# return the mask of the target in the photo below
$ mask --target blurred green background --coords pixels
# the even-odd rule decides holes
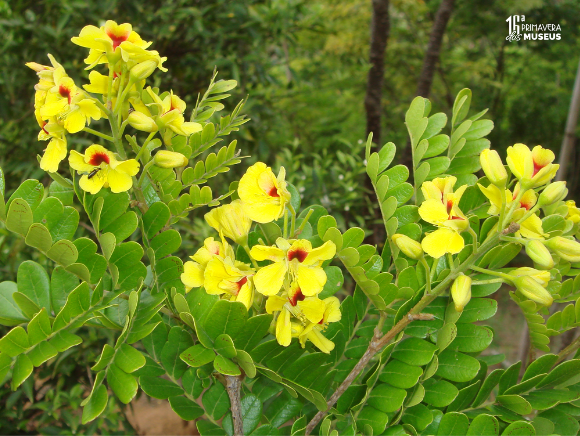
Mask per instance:
[[[237,179],[248,165],[259,159],[277,168],[282,165],[303,196],[303,204],[323,204],[344,226],[372,227],[372,204],[364,185],[363,146],[366,135],[365,96],[368,72],[372,0],[123,0],[0,0],[0,165],[7,175],[7,194],[27,178],[50,180],[38,167],[35,156],[46,146],[37,140],[38,128],[33,113],[35,73],[24,66],[25,62],[49,63],[45,53],[52,53],[78,84],[88,81],[83,61],[87,51],[69,42],[86,24],[102,25],[106,19],[129,23],[167,59],[168,73],[154,75],[155,85],[180,95],[192,108],[199,93],[204,91],[215,67],[221,79],[236,79],[240,84],[226,104],[230,110],[241,98],[250,97],[244,109],[252,120],[235,135],[247,160],[219,180],[224,186],[212,186],[219,192],[225,191],[226,181]],[[450,112],[455,94],[466,86],[473,90],[472,112],[487,108],[496,127],[488,137],[501,154],[513,143],[539,144],[559,152],[580,54],[580,3],[576,0],[457,0],[445,33],[431,91],[432,111]],[[56,367],[60,372],[42,374],[42,381],[30,382],[14,394],[0,387],[0,421],[2,434],[60,434],[125,433],[132,431],[119,405],[115,405],[92,427],[79,427],[77,408],[90,381],[90,366],[105,340],[90,329],[83,333],[86,345]],[[382,142],[392,141],[402,150],[408,141],[403,116],[415,94],[429,37],[441,0],[390,0],[390,34],[386,51],[382,106]],[[561,24],[563,40],[506,42],[508,15],[525,14],[527,22]],[[32,255],[21,240],[0,229],[0,280],[14,280],[19,263]],[[202,209],[184,225],[184,252],[191,254],[206,234]],[[580,198],[580,176],[576,168],[580,155],[573,153],[571,170],[567,177],[572,198]],[[69,138],[69,145],[79,148],[94,142],[81,134]],[[35,397],[34,408],[24,401]]]

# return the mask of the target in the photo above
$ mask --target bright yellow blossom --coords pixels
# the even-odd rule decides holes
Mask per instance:
[[[249,168],[241,179],[238,186],[238,193],[247,215],[254,221],[260,223],[267,223],[282,217],[284,213],[286,205],[291,200],[291,195],[287,189],[287,184],[285,180],[285,170],[282,166],[277,177],[275,177],[270,167],[261,162],[257,162]]]
[[[233,202],[213,209],[205,215],[205,219],[209,225],[226,237],[243,246],[247,244],[247,239],[252,223],[250,219],[245,213],[240,200],[234,200]]]
[[[204,273],[204,288],[208,294],[220,295],[225,294],[232,301],[242,302],[248,310],[253,303],[254,293],[252,278],[254,274],[254,270],[244,263],[237,261],[232,257],[227,256],[224,258],[217,256],[213,256],[206,266]]]
[[[554,154],[550,149],[545,149],[538,145],[531,150],[524,144],[519,143],[507,148],[507,162],[510,169],[514,175],[526,189],[538,187],[547,183],[555,176],[560,165],[552,163],[555,158]]]
[[[574,200],[569,200],[565,202],[565,203],[568,209],[567,214],[565,218],[568,220],[573,221],[571,222],[576,223],[580,222],[580,209],[576,207],[576,204]]]
[[[458,206],[462,195],[468,185],[463,185],[456,192],[452,190],[457,178],[451,177],[434,179],[433,182],[425,182],[421,188],[426,199],[419,208],[419,213],[422,219],[438,227],[435,231],[430,233],[422,240],[421,245],[424,251],[433,258],[438,258],[447,253],[457,254],[464,248],[464,241],[460,233],[468,228],[469,222]]]
[[[186,107],[186,103],[171,91],[163,100],[155,93],[151,87],[147,87],[147,92],[154,102],[150,105],[157,109],[155,120],[160,129],[164,128],[169,129],[165,132],[171,135],[171,132],[184,136],[188,136],[194,133],[201,131],[202,127],[199,123],[191,122],[185,122],[184,114]]]
[[[311,322],[307,324],[299,335],[299,340],[303,348],[305,346],[306,340],[309,340],[321,351],[328,354],[334,349],[334,343],[323,335],[322,331],[326,329],[327,325],[332,322],[337,322],[341,320],[340,303],[336,297],[329,297],[323,300],[325,308],[322,319],[317,323]]]
[[[193,260],[185,262],[184,267],[184,271],[181,275],[181,279],[188,291],[192,288],[201,287],[204,283],[204,275],[205,269],[210,260],[215,256],[223,258],[228,257],[234,258],[234,254],[232,249],[229,245],[225,245],[221,242],[217,241],[212,237],[207,237],[204,242],[204,246],[197,251],[194,255],[189,257]]]
[[[96,194],[104,187],[109,187],[113,193],[117,193],[127,191],[131,188],[133,183],[132,176],[136,175],[139,169],[139,164],[135,159],[131,159],[124,161],[118,161],[112,152],[97,144],[94,144],[87,148],[84,155],[72,150],[68,160],[72,168],[78,172],[83,174],[79,182],[80,188],[92,194]]]
[[[271,260],[273,263],[260,269],[256,274],[254,281],[257,291],[267,296],[275,295],[279,292],[288,273],[292,281],[296,281],[302,292],[305,296],[314,296],[321,292],[327,280],[327,276],[321,265],[326,260],[332,259],[336,252],[336,247],[332,241],[325,242],[322,246],[313,249],[309,240],[292,240],[288,241],[279,237],[276,242],[277,247],[257,245],[252,248],[250,254],[256,261]]]
[[[41,159],[40,164],[41,169],[48,172],[54,172],[58,171],[58,167],[60,162],[66,157],[67,153],[67,143],[65,138],[62,139],[55,137],[50,140],[47,146]]]

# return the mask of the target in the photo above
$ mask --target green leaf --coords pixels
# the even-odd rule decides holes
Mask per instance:
[[[451,344],[452,348],[462,352],[471,353],[480,352],[486,349],[491,343],[493,339],[493,333],[491,329],[487,327],[471,324],[462,323],[457,325],[457,335]]]
[[[154,251],[156,260],[173,253],[181,246],[182,241],[180,234],[175,229],[171,229],[161,233],[152,239],[150,246]]]
[[[74,194],[74,190],[71,182],[69,186],[62,186],[62,184],[56,181],[52,181],[49,187],[49,195],[60,200],[64,206],[70,206],[73,204]],[[64,179],[68,182],[70,182],[70,179]]]
[[[15,363],[12,369],[12,377],[11,388],[14,392],[32,373],[33,369],[33,364],[30,359],[26,354],[20,354],[16,359]]]
[[[380,380],[398,388],[404,389],[408,389],[414,386],[418,381],[423,372],[421,368],[416,366],[412,366],[397,360],[391,360],[385,367],[379,377]]]
[[[6,220],[6,228],[11,231],[19,234],[25,237],[33,221],[33,213],[28,203],[22,199],[15,199],[10,205]]]
[[[576,419],[565,413],[556,409],[551,409],[542,412],[537,416],[550,420],[554,424],[554,428],[553,433],[559,435],[577,435],[580,429],[580,425]]]
[[[437,346],[440,352],[444,350],[453,342],[457,335],[457,328],[456,324],[452,323],[447,323],[441,328],[437,334]]]
[[[145,230],[147,238],[151,239],[157,233],[167,224],[171,215],[168,207],[162,202],[157,202],[152,204],[143,217],[143,223]]]
[[[532,407],[529,402],[522,397],[518,395],[499,395],[496,399],[498,403],[507,408],[518,414],[522,415],[526,415],[532,412]]]
[[[61,329],[71,322],[71,320],[89,309],[90,305],[90,290],[86,282],[83,282],[69,294],[65,305],[55,318],[52,329],[57,330]]]
[[[69,293],[77,287],[79,283],[79,279],[74,275],[68,272],[60,266],[57,266],[52,273],[50,285],[50,296],[53,310],[58,313],[65,304]]]
[[[86,404],[83,409],[82,418],[82,423],[85,424],[93,420],[103,413],[106,407],[108,400],[107,390],[105,386],[101,384],[97,389],[93,391],[88,402]]]
[[[41,308],[44,307],[50,313],[50,285],[48,275],[44,268],[37,263],[32,261],[24,261],[19,266],[17,274],[17,279],[18,291],[25,295],[38,306]]]
[[[225,300],[218,300],[212,308],[204,324],[204,329],[212,340],[214,340],[221,334],[227,334],[233,337],[243,328],[247,318],[247,310],[243,303],[237,302],[232,302]]]
[[[141,376],[139,379],[139,383],[142,389],[148,396],[159,399],[167,399],[174,396],[183,395],[183,389],[171,381],[157,377],[145,376]]]
[[[216,371],[222,374],[233,376],[237,376],[241,375],[240,369],[232,360],[228,359],[221,355],[215,357],[213,364]]]
[[[138,385],[136,378],[132,375],[126,373],[116,365],[112,363],[107,370],[107,381],[109,386],[122,403],[126,404],[130,403],[137,393]]]
[[[132,373],[145,365],[146,360],[142,353],[133,347],[129,345],[122,343],[115,356],[115,364],[122,370],[127,373]]]
[[[436,350],[438,347],[424,340],[417,338],[407,338],[395,346],[395,347],[390,357],[397,359],[410,365],[423,366],[431,361]]]
[[[249,378],[255,378],[257,370],[252,358],[249,353],[243,350],[237,350],[236,360],[238,364],[245,373]]]
[[[39,249],[40,251],[47,252],[51,248],[52,244],[52,238],[47,228],[43,225],[39,223],[35,223],[30,226],[27,234],[25,239],[25,243],[30,246]]]
[[[470,89],[464,87],[457,95],[453,105],[452,114],[453,112],[451,127],[455,127],[459,123],[467,116],[470,106],[472,97],[472,93]]]
[[[554,354],[546,354],[541,356],[528,365],[524,374],[521,381],[525,381],[534,377],[540,374],[547,373],[552,367],[557,360],[558,356]]]
[[[372,390],[367,402],[371,406],[385,413],[392,413],[399,409],[402,405],[407,395],[407,391],[399,388],[393,387],[387,384],[379,384]]]
[[[344,277],[342,271],[339,267],[335,266],[328,266],[324,268],[327,278],[327,280],[322,291],[318,296],[321,300],[322,299],[332,296],[341,289],[344,283]],[[249,323],[252,318],[248,320]]]
[[[196,419],[204,415],[204,410],[195,402],[183,396],[174,396],[169,398],[169,402],[171,407],[176,414],[183,420],[190,421]]]
[[[486,320],[494,316],[497,311],[497,301],[493,299],[483,298],[472,298],[465,307],[460,318],[457,322],[458,324],[463,323],[469,323]]]
[[[30,322],[27,329],[28,331],[28,337],[30,346],[35,345],[44,340],[52,333],[51,322],[45,308],[43,308],[38,312]]]
[[[212,423],[213,422],[202,420],[196,421],[196,426],[198,431],[201,436],[225,436],[228,434],[222,428],[217,425]]]
[[[433,414],[429,408],[422,404],[418,404],[414,406],[406,409],[404,414],[402,417],[402,422],[412,425],[415,429],[419,431],[423,431],[433,420]],[[384,429],[377,433],[381,434]]]
[[[247,435],[253,432],[258,425],[261,419],[262,415],[262,404],[260,400],[257,396],[252,394],[248,394],[241,399],[241,410],[243,425],[243,433]]]
[[[465,435],[467,433],[469,426],[469,420],[463,413],[451,412],[445,414],[441,420],[438,429],[437,436]]]
[[[231,336],[237,349],[242,349],[248,351],[252,350],[268,332],[268,329],[272,320],[272,315],[268,314],[259,315],[250,317],[244,325],[235,336]]]
[[[502,436],[535,436],[536,434],[535,429],[531,423],[521,420],[523,421],[517,421],[512,423],[503,431]]]
[[[558,385],[562,384],[580,372],[580,359],[575,359],[563,362],[549,372],[547,376],[536,386],[536,388],[549,387],[554,387]]]
[[[286,392],[284,392],[274,400],[267,409],[265,413],[266,418],[269,420],[270,424],[276,427],[279,427],[299,414],[303,406],[302,402],[298,399],[292,397]]]
[[[426,161],[429,166],[429,170],[428,177],[432,178],[438,175],[442,174],[446,172],[450,166],[451,162],[449,158],[445,156],[438,156],[440,157],[435,157]]]
[[[221,418],[230,408],[230,403],[228,395],[223,385],[219,382],[215,382],[204,394],[202,398],[202,403],[206,412],[216,420]]]
[[[17,325],[27,320],[18,305],[14,303],[13,295],[17,290],[17,284],[9,281],[0,282],[0,325],[9,326]]]
[[[175,379],[179,379],[184,372],[189,368],[184,361],[180,359],[180,355],[190,347],[193,345],[193,340],[189,333],[178,326],[171,327],[167,340],[167,341],[163,347],[160,358],[161,363],[168,373]]]
[[[475,417],[472,421],[468,430],[466,434],[468,436],[495,436],[499,435],[499,424],[496,418],[493,416],[485,414],[482,414]]]
[[[425,389],[425,393],[424,402],[435,407],[444,407],[452,403],[459,393],[458,389],[452,384],[444,380],[439,380],[429,379],[424,382],[423,385]]]
[[[465,410],[471,403],[475,398],[481,384],[481,381],[478,380],[462,389],[460,389],[458,394],[454,401],[447,407],[447,412],[458,411]]]
[[[211,362],[215,359],[215,353],[211,350],[204,347],[203,345],[197,344],[187,349],[180,354],[180,358],[191,367],[199,367]]]
[[[233,342],[230,336],[226,334],[222,334],[217,337],[214,342],[214,348],[216,352],[226,358],[232,358],[237,355],[235,347]]]
[[[480,366],[479,361],[473,357],[451,350],[445,350],[439,354],[439,365],[436,374],[451,381],[458,382],[466,382],[472,380],[478,373]]]
[[[47,253],[48,257],[64,267],[67,267],[72,264],[75,263],[78,257],[78,252],[76,246],[71,242],[67,240],[63,239],[56,242],[50,249]]]
[[[57,335],[56,334],[50,342],[59,352],[63,352],[72,347],[82,343],[82,339],[79,336],[72,334],[65,330],[61,330]]]
[[[44,187],[39,181],[30,179],[23,182],[15,191],[8,200],[7,205],[11,205],[17,199],[21,199],[28,203],[32,211],[33,211],[37,208],[44,196]]]
[[[365,234],[361,228],[356,227],[352,227],[345,232],[342,236],[343,240],[343,244],[342,248],[352,247],[355,248],[359,246],[363,242]]]
[[[136,213],[132,211],[128,211],[119,217],[117,219],[107,226],[103,226],[101,223],[101,231],[104,232],[113,234],[118,242],[120,242],[124,240],[133,234],[136,229],[138,225],[138,219]]]

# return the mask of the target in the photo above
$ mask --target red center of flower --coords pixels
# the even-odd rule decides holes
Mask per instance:
[[[59,93],[63,98],[67,98],[69,105],[71,102],[71,98],[72,98],[71,94],[71,90],[65,86],[61,85],[59,87]]]
[[[299,288],[294,295],[290,298],[289,297],[289,301],[292,306],[296,306],[298,301],[302,301],[306,298],[305,297]]]
[[[269,196],[274,197],[280,197],[280,196],[276,187],[274,185],[267,193]]]
[[[297,250],[292,250],[288,251],[288,260],[291,261],[294,259],[298,259],[300,263],[304,262],[308,254],[305,250],[301,249],[295,249]]]
[[[113,50],[114,50],[123,42],[127,40],[128,40],[129,34],[129,33],[119,35],[115,35],[115,34],[111,32],[112,33],[107,33],[107,36],[112,40],[113,44]]]
[[[540,170],[546,166],[547,165],[542,165],[534,161],[534,167],[533,176],[535,176]]]
[[[41,128],[46,134],[49,134],[47,130],[46,131],[45,127],[48,123],[47,121],[43,121],[43,124]]]
[[[105,153],[101,152],[97,152],[92,155],[88,163],[91,165],[96,166],[100,166],[103,162],[108,164],[110,163],[109,156]]]
[[[219,246],[216,245],[212,252],[212,254],[217,255],[219,255],[220,249],[219,250]]]
[[[529,210],[530,209],[532,205],[529,203],[525,203],[527,202],[520,201],[520,207],[522,207],[526,209],[527,210]]]
[[[243,277],[240,281],[237,282],[238,289],[238,293],[246,282],[247,284],[248,279],[247,277]]]

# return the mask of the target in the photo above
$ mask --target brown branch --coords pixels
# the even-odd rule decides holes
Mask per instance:
[[[225,376],[226,382],[226,387],[231,404],[231,408],[234,431],[234,436],[243,436],[243,425],[241,409],[241,400],[240,395],[242,380],[239,376],[230,376]]]
[[[354,381],[373,357],[398,334],[405,329],[407,325],[416,320],[434,320],[433,314],[424,313],[414,314],[410,313],[405,316],[390,330],[385,334],[381,336],[380,330],[376,329],[373,338],[364,354],[346,378],[337,389],[327,402],[327,410],[318,412],[308,424],[305,430],[305,435],[308,436],[316,426],[324,417],[327,411],[337,402],[340,397]]]

